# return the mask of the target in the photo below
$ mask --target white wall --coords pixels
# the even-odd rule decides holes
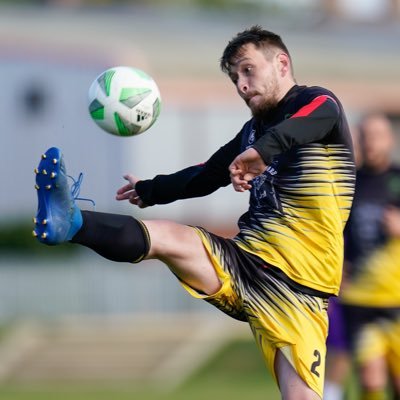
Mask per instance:
[[[2,112],[2,121],[0,169],[0,184],[3,189],[0,199],[0,219],[33,216],[36,211],[36,194],[34,188],[34,170],[42,154],[48,147],[55,146],[60,147],[64,153],[68,173],[75,177],[82,171],[85,175],[80,196],[95,199],[98,211],[137,212],[134,207],[114,201],[115,192],[124,182],[121,175],[130,171],[143,178],[150,178],[159,173],[170,173],[190,165],[205,161],[211,154],[235,135],[249,116],[245,110],[205,104],[201,107],[164,100],[161,114],[158,121],[148,132],[133,138],[122,138],[105,133],[91,121],[87,109],[87,91],[92,81],[106,66],[86,64],[70,58],[66,64],[57,59],[47,59],[20,56],[4,58],[0,65],[0,76],[4,77],[0,99],[0,108]],[[246,207],[247,197],[234,192],[230,187],[216,194],[203,199],[178,202],[172,205],[149,208],[139,215],[148,218],[159,218],[188,219],[188,223],[201,218],[204,222],[224,223],[237,217]],[[44,96],[42,106],[35,112],[28,112],[25,99],[31,87]]]

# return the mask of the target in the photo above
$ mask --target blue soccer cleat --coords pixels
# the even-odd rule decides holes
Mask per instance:
[[[72,238],[82,226],[82,217],[81,212],[75,203],[74,189],[79,189],[82,173],[77,183],[76,181],[71,189],[69,186],[62,154],[60,149],[53,147],[44,153],[38,166],[35,170],[36,176],[36,187],[38,198],[38,208],[36,216],[34,219],[35,226],[33,234],[41,243],[52,245],[59,244],[71,240]]]

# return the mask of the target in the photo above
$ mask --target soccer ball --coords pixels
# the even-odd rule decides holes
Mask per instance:
[[[161,98],[159,90],[156,83],[151,77],[141,70],[136,68],[123,66],[117,66],[109,69],[100,74],[93,82],[89,88],[88,97],[88,105],[90,116],[97,125],[107,132],[119,136],[134,136],[144,132],[150,128],[158,118],[161,108]]]

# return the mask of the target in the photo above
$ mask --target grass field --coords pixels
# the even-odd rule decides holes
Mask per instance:
[[[127,382],[118,385],[105,383],[94,385],[81,384],[59,385],[54,384],[28,385],[15,384],[11,383],[0,385],[0,400],[130,400],[134,399],[147,400],[202,400],[206,399],[253,400],[266,399],[270,400],[281,399],[275,383],[266,368],[260,354],[252,340],[247,341],[238,341],[227,345],[211,360],[182,386],[170,392],[166,392],[159,387],[139,385],[134,385]],[[358,398],[358,393],[353,380],[351,379],[346,399],[353,400]]]
[[[62,385],[48,384],[36,385],[4,384],[0,386],[0,400],[130,400],[134,399],[147,400],[199,400],[219,398],[233,400],[279,399],[279,394],[272,379],[266,369],[254,342],[250,341],[240,341],[228,345],[219,353],[203,368],[190,379],[181,387],[169,393],[163,392],[161,388],[147,387],[125,383],[118,386],[111,386],[106,383],[99,385]]]

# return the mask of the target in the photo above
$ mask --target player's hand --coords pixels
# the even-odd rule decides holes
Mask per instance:
[[[249,148],[237,156],[234,160],[229,167],[231,181],[235,191],[242,192],[251,188],[249,182],[257,176],[263,173],[267,167],[260,155],[254,148]]]
[[[140,180],[132,174],[128,174],[123,176],[126,181],[130,182],[117,190],[116,200],[120,201],[123,200],[128,200],[132,204],[136,205],[140,208],[144,208],[148,206],[141,200],[135,189],[136,183]]]
[[[386,232],[389,236],[396,237],[400,237],[400,209],[396,207],[392,206],[388,206],[385,210],[383,214],[383,225]]]

